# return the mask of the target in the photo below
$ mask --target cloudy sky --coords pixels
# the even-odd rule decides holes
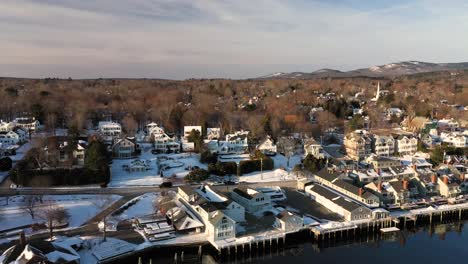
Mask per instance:
[[[145,77],[181,79],[195,77],[216,77],[239,78],[255,77],[275,72],[305,71],[310,72],[324,67],[345,70],[406,60],[417,60],[435,62],[451,62],[468,61],[468,2],[464,0],[326,0],[132,0],[0,0],[0,76],[93,78],[100,77]]]

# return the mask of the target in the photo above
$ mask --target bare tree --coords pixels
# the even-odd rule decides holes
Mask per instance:
[[[39,217],[45,221],[47,226],[49,230],[49,234],[51,239],[53,238],[53,229],[64,224],[69,220],[70,216],[67,210],[63,207],[52,201],[48,201],[47,203],[43,205],[37,213]]]
[[[23,209],[30,215],[33,220],[35,219],[37,206],[36,206],[39,201],[38,197],[32,195],[25,197],[24,205]]]
[[[100,210],[99,211],[101,212],[105,210],[110,206],[112,205],[114,201],[113,201],[111,197],[106,195],[102,195],[93,202],[93,205]],[[106,241],[107,237],[107,226],[111,211],[108,213],[104,213],[102,217],[102,221],[101,222],[103,226],[102,230],[103,232],[103,241]]]

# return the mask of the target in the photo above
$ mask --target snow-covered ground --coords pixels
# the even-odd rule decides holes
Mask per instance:
[[[263,177],[261,172],[255,172],[247,174],[245,174],[239,177],[239,181],[242,182],[254,183],[259,182],[270,182],[275,181],[294,180],[296,179],[296,175],[292,172],[288,172],[282,169],[276,169],[272,171],[264,171],[263,173]]]
[[[174,175],[180,180],[190,172],[185,168],[192,166],[197,166],[201,168],[206,168],[207,166],[199,162],[200,155],[188,153],[174,154],[160,154],[156,155],[152,154],[149,148],[145,148],[140,156],[134,159],[123,159],[125,160],[114,159],[111,168],[111,181],[108,185],[112,187],[125,186],[156,186],[162,183],[165,178],[170,178]],[[145,161],[149,161],[150,169],[143,172],[129,172],[123,169],[123,165],[129,165],[132,161],[138,159]],[[159,174],[159,166],[164,166],[166,165],[176,168],[169,168],[163,171],[164,178]],[[158,157],[166,157],[171,158],[168,160],[161,160],[158,166]]]
[[[69,223],[69,227],[77,227],[83,224],[88,220],[95,216],[101,210],[93,202],[99,199],[100,195],[47,195],[43,197],[43,202],[49,201],[51,200],[64,207],[70,215]],[[33,220],[27,211],[24,210],[24,206],[25,196],[15,196],[10,197],[8,206],[2,199],[2,203],[0,206],[0,231],[17,227],[43,222],[44,221],[37,216]],[[101,195],[104,196],[110,197],[113,202],[117,201],[121,197],[117,195]],[[39,202],[35,211],[39,211],[41,205]]]
[[[270,157],[274,160],[274,164],[275,168],[284,168],[288,170],[293,170],[291,169],[295,167],[294,166],[301,163],[301,159],[302,159],[305,157],[301,154],[296,154],[290,157],[289,166],[287,166],[287,157],[284,156],[280,154],[277,154],[277,155]]]
[[[143,216],[148,215],[153,213],[153,204],[155,200],[159,195],[159,193],[147,193],[142,195],[135,198],[128,202],[128,204],[130,204],[135,201],[136,201],[136,203],[132,205],[126,210],[117,216],[120,220],[124,220]],[[125,204],[123,207],[126,206]]]

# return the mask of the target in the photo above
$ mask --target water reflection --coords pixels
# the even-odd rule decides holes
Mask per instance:
[[[453,223],[434,226],[417,227],[394,233],[384,234],[377,233],[355,238],[346,242],[339,238],[322,241],[315,241],[310,237],[306,238],[290,239],[286,247],[276,246],[254,249],[250,253],[247,249],[244,254],[240,247],[237,254],[232,249],[228,257],[226,253],[221,256],[214,250],[209,247],[203,247],[203,253],[200,257],[198,248],[175,249],[171,252],[167,250],[157,250],[141,255],[141,263],[149,263],[150,259],[154,263],[205,263],[262,263],[277,264],[312,263],[357,263],[361,264],[412,263],[465,263],[461,260],[467,258],[466,247],[468,243],[467,226],[463,223]],[[125,263],[138,263],[138,259],[125,260]],[[181,258],[183,251],[184,257],[183,262]]]

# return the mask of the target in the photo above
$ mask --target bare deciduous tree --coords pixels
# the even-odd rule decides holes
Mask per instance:
[[[52,201],[47,201],[40,209],[37,214],[39,217],[45,221],[47,226],[49,230],[49,235],[52,240],[53,237],[53,230],[57,227],[66,224],[70,217],[70,216],[67,210],[63,207]]]
[[[112,205],[114,201],[112,199],[110,196],[102,195],[96,199],[93,203],[94,206],[99,209],[100,213],[101,212],[105,210],[110,206]],[[107,214],[103,214],[102,221],[103,229],[102,227],[103,235],[103,241],[106,241],[107,237],[107,227],[108,221],[111,216],[112,215]]]

